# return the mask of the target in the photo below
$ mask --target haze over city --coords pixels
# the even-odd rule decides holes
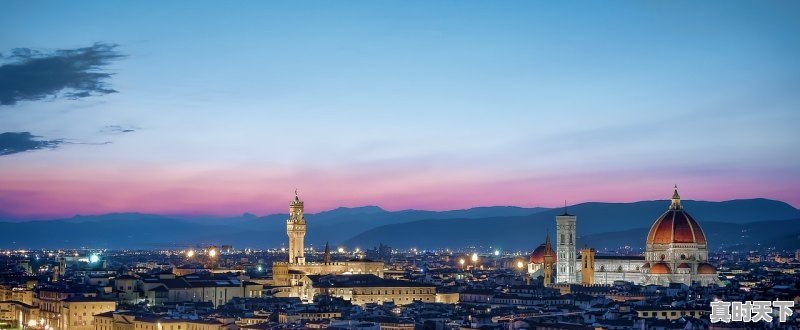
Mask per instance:
[[[0,10],[0,114],[0,219],[44,219],[116,212],[223,216],[285,212],[285,203],[296,187],[309,201],[309,213],[345,206],[376,205],[388,210],[416,209],[443,210],[495,205],[555,207],[589,201],[618,202],[665,199],[673,184],[679,184],[686,199],[719,201],[746,198],[770,198],[800,206],[799,107],[800,59],[800,4],[793,2],[699,2],[691,1],[595,3],[469,2],[403,3],[399,2],[291,3],[241,2],[226,6],[203,2],[1,2]],[[61,80],[45,82],[34,77],[46,65],[63,74]]]

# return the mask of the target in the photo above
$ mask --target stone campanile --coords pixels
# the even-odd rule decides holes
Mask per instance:
[[[556,216],[557,228],[557,245],[556,250],[557,254],[556,273],[556,283],[577,283],[577,278],[576,265],[577,259],[575,238],[576,240],[576,225],[577,217],[573,215],[567,214],[565,208],[565,213],[561,215]]]
[[[295,190],[295,199],[290,203],[289,212],[289,217],[287,220],[287,233],[289,240],[289,258],[288,262],[291,264],[305,264],[304,251],[304,237],[306,233],[306,221],[304,217],[304,207],[303,203],[299,198],[297,194],[297,190]]]

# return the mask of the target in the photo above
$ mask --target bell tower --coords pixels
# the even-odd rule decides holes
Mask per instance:
[[[581,283],[585,285],[594,285],[594,264],[596,253],[595,249],[591,248],[585,248],[580,250],[582,268],[581,266]]]
[[[299,198],[297,194],[297,190],[295,190],[295,199],[290,203],[289,212],[289,217],[287,220],[287,233],[289,240],[289,264],[305,264],[304,251],[304,237],[306,233],[306,221],[304,217],[304,207],[303,203]]]
[[[552,279],[553,271],[553,267],[555,255],[551,247],[549,233],[546,238],[545,249],[543,257],[542,274],[543,272],[543,285],[548,286],[553,283],[553,277]]]
[[[557,228],[557,246],[556,248],[557,252],[556,283],[577,283],[577,279],[576,264],[577,260],[576,245],[576,225],[577,217],[573,215],[568,214],[565,207],[564,214],[556,216]]]

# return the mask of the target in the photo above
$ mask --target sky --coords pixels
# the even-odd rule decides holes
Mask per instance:
[[[623,202],[669,198],[676,183],[685,199],[713,201],[746,198],[772,198],[800,207],[800,5],[794,1],[616,1],[612,2],[454,1],[224,1],[1,1],[0,10],[0,134],[0,218],[41,219],[116,212],[227,216],[285,212],[296,188],[310,213],[342,206],[376,205],[389,210],[416,209],[444,210],[493,205],[540,206],[551,207],[588,201]]]

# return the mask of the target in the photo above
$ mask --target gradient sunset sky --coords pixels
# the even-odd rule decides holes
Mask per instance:
[[[1,1],[0,10],[0,74],[29,68],[35,59],[100,45],[111,48],[114,56],[91,72],[113,73],[102,81],[117,94],[98,89],[84,96],[67,87],[39,98],[11,96],[0,108],[0,133],[31,134],[38,148],[7,150],[0,158],[0,218],[39,219],[114,212],[215,215],[284,213],[296,187],[311,213],[340,206],[377,205],[387,209],[450,209],[492,205],[555,206],[591,201],[623,202],[669,198],[676,183],[685,199],[712,200],[764,197],[800,205],[800,2],[794,1],[313,1],[225,1]],[[29,82],[0,77],[0,93]],[[35,50],[39,55],[26,55],[15,48]]]

